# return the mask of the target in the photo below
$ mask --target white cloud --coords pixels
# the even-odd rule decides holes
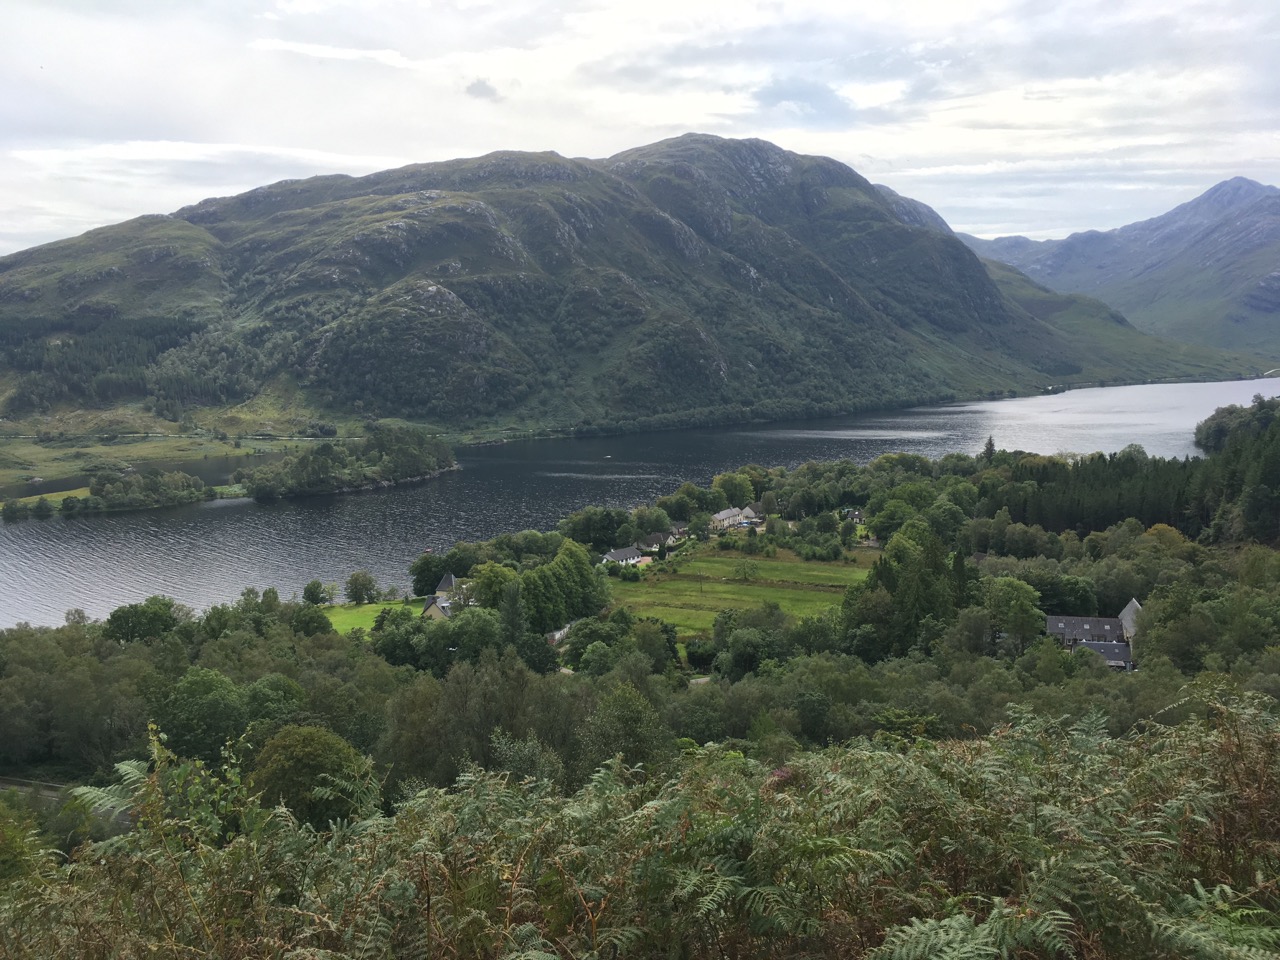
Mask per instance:
[[[0,253],[141,213],[168,211],[209,194],[234,192],[277,179],[475,155],[498,149],[555,150],[570,156],[601,156],[688,130],[761,137],[798,151],[828,154],[937,208],[960,229],[1045,235],[1152,216],[1233,174],[1280,180],[1280,73],[1273,66],[1280,16],[1274,0],[1127,0],[1000,0],[831,3],[827,0],[655,0],[640,5],[624,0],[203,0],[120,0],[109,5],[69,0],[8,0],[0,57]]]
[[[323,59],[352,61],[365,60],[400,69],[416,69],[423,65],[410,59],[393,49],[362,49],[330,46],[323,44],[294,42],[277,39],[259,38],[250,43],[250,48],[255,50],[278,51]]]

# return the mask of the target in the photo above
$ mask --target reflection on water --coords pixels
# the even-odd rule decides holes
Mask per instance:
[[[850,428],[837,430],[809,429],[774,430],[745,432],[738,435],[767,440],[788,440],[801,439],[812,440],[856,440],[861,439],[907,441],[942,439],[951,436],[947,431],[941,430],[908,429],[901,427],[891,429]]]
[[[1053,396],[918,409],[889,414],[604,438],[519,442],[461,451],[461,468],[422,485],[346,496],[261,505],[246,501],[221,501],[164,510],[0,525],[0,627],[22,621],[54,625],[74,606],[101,618],[117,605],[162,592],[196,608],[233,600],[245,586],[276,587],[285,596],[299,593],[306,581],[342,582],[354,569],[370,569],[382,586],[409,586],[408,565],[425,549],[445,550],[459,539],[475,540],[522,528],[550,529],[560,517],[589,503],[628,508],[673,491],[687,479],[704,485],[714,474],[747,463],[792,467],[807,461],[847,458],[866,463],[883,453],[900,450],[935,457],[954,451],[976,453],[991,434],[999,446],[1046,453],[1116,451],[1133,442],[1160,456],[1193,456],[1192,427],[1219,406],[1280,393],[1280,380],[1093,389]]]
[[[606,480],[613,480],[629,482],[640,480],[661,479],[662,474],[620,473],[596,473],[538,471],[534,474],[539,477],[585,479],[597,481]]]

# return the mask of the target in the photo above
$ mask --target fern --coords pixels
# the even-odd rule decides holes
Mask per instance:
[[[83,786],[72,788],[72,795],[85,803],[96,812],[103,812],[116,816],[131,809],[145,790],[148,779],[148,762],[144,760],[127,760],[115,764],[114,768],[118,778],[117,782],[105,787]]]

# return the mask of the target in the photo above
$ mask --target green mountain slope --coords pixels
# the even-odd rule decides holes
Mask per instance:
[[[1125,317],[1100,301],[1076,294],[1061,294],[1037,283],[1007,264],[989,260],[983,262],[989,273],[1009,299],[1032,316],[1054,327],[1068,346],[1059,369],[1067,383],[1076,382],[1079,374],[1087,370],[1090,377],[1100,381],[1156,380],[1167,376],[1171,368],[1181,369],[1179,376],[1207,379],[1219,376],[1224,354],[1212,348],[1153,337],[1136,330]],[[1076,371],[1074,357],[1088,357],[1088,362]]]
[[[1271,365],[1280,360],[1280,190],[1239,177],[1216,185],[1203,195],[1156,218],[1109,231],[1086,231],[1060,240],[1032,241],[1020,236],[994,239],[963,238],[979,255],[1007,262],[1057,291],[1082,293],[1098,298],[1124,313],[1139,329],[1178,340],[1249,352]]]
[[[1256,372],[1238,359],[1207,353],[1191,358],[1112,319],[1099,339],[1059,309],[1038,312],[1001,289],[1020,280],[988,271],[957,238],[907,223],[890,198],[834,159],[796,155],[764,142],[689,135],[594,161],[518,152],[402,168],[361,178],[334,176],[292,181],[95,231],[0,259],[0,399],[10,420],[81,408],[129,406],[139,417],[191,417],[203,425],[247,424],[270,414],[278,430],[314,418],[404,417],[450,430],[632,428],[827,413],[1122,375],[1223,377]]]

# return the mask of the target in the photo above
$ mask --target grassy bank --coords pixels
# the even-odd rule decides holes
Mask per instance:
[[[167,469],[192,461],[226,457],[243,459],[245,466],[251,465],[255,456],[290,450],[310,441],[257,439],[243,440],[238,447],[235,440],[221,440],[211,435],[142,435],[120,436],[105,434],[97,436],[0,437],[0,491],[6,491],[6,497],[25,497],[24,485],[33,478],[54,482],[98,472],[115,471],[140,464]],[[74,490],[45,494],[55,504]]]

